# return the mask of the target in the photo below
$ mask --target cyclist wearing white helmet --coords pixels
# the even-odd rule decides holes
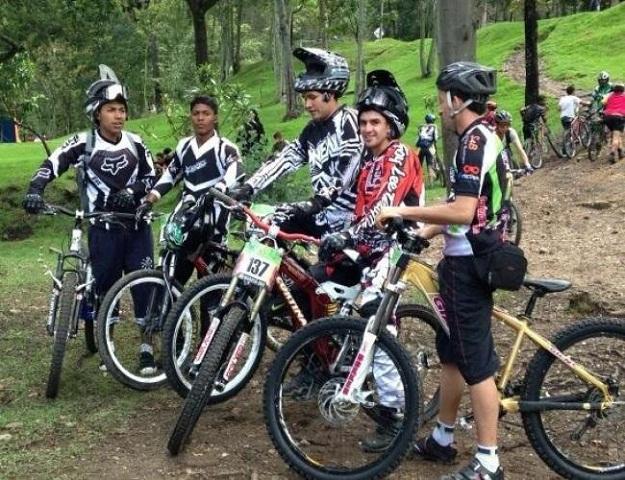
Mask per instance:
[[[44,208],[43,191],[48,184],[73,166],[81,169],[83,179],[80,185],[82,208],[86,211],[111,211],[134,213],[141,199],[153,186],[155,178],[152,156],[140,137],[123,130],[128,110],[128,94],[111,69],[104,65],[100,65],[100,79],[92,83],[87,91],[86,112],[93,124],[92,130],[76,134],[54,151],[42,164],[32,179],[23,206],[27,212],[37,213]],[[122,274],[152,265],[153,249],[151,228],[147,223],[130,221],[123,225],[108,223],[96,223],[91,225],[88,232],[90,257],[95,281],[95,293],[101,298]],[[153,373],[155,367],[151,346],[143,344],[140,356],[140,370],[147,375]],[[137,301],[136,322],[141,325],[145,305]]]
[[[488,97],[496,92],[496,71],[472,62],[457,62],[444,67],[437,78],[438,95],[443,124],[459,134],[459,146],[452,166],[450,196],[445,204],[420,207],[389,207],[382,209],[377,220],[378,226],[395,217],[432,224],[420,230],[423,237],[430,238],[441,233],[445,236],[444,257],[438,266],[439,287],[449,325],[450,336],[441,332],[435,341],[441,365],[440,407],[437,425],[430,436],[419,439],[414,445],[414,453],[421,458],[449,463],[455,459],[457,451],[453,446],[455,421],[465,384],[469,385],[473,410],[476,416],[478,448],[472,462],[458,472],[441,478],[449,480],[485,479],[500,480],[504,478],[497,451],[498,394],[494,378],[499,365],[491,330],[491,317],[493,305],[492,288],[481,268],[503,244],[505,220],[503,200],[506,196],[507,181],[500,143],[491,129],[482,122]]]
[[[593,105],[597,110],[601,110],[603,106],[602,102],[605,96],[612,92],[613,87],[610,81],[610,77],[608,71],[601,71],[597,77],[597,85],[594,89],[592,93]]]
[[[349,223],[355,202],[354,184],[360,165],[362,142],[358,132],[358,125],[355,111],[340,104],[339,99],[346,90],[349,80],[349,69],[346,61],[341,55],[315,48],[296,48],[292,54],[306,65],[306,70],[295,79],[294,89],[302,94],[305,108],[312,119],[297,139],[290,143],[272,160],[261,166],[244,185],[232,192],[236,199],[248,199],[284,175],[296,170],[308,162],[310,168],[313,196],[310,200],[284,205],[278,208],[278,213],[284,220],[281,227],[287,231],[304,233],[319,237],[330,232],[342,230]]]

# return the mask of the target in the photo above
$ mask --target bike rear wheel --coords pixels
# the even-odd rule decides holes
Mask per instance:
[[[543,163],[543,147],[534,138],[530,138],[525,141],[525,150],[528,156],[529,161],[531,165],[534,169],[538,169],[542,167]]]
[[[598,379],[610,385],[611,395],[614,402],[608,404],[605,410],[587,410],[582,408],[567,410],[550,410],[522,413],[523,423],[528,438],[533,448],[547,465],[561,476],[571,479],[600,480],[621,480],[625,478],[625,357],[625,324],[621,319],[595,318],[576,323],[558,334],[552,342],[569,358],[583,366]],[[604,401],[604,397],[598,388],[580,378],[562,362],[556,360],[555,356],[545,350],[539,350],[528,365],[521,399],[532,401],[542,400],[563,402],[592,403]]]
[[[522,218],[520,210],[512,200],[510,200],[509,205],[509,215],[510,217],[507,225],[506,226],[506,233],[507,239],[513,243],[518,246],[520,243],[522,235]]]
[[[162,367],[163,359],[161,348],[161,329],[172,304],[181,294],[181,287],[174,281],[169,292],[162,270],[138,270],[122,277],[110,288],[103,300],[98,313],[98,340],[101,358],[109,373],[119,382],[136,390],[150,390],[158,388],[167,382],[166,375]],[[141,345],[149,345],[152,349],[152,353],[156,368],[148,373],[142,372],[140,357]],[[193,319],[187,318],[187,323],[191,323]]]
[[[215,381],[227,355],[229,348],[235,341],[235,332],[240,323],[242,316],[246,316],[246,310],[235,306],[229,310],[218,329],[213,341],[202,362],[195,380],[184,402],[183,407],[168,441],[167,448],[172,455],[177,455],[191,434],[205,406],[211,397]]]
[[[201,279],[193,284],[182,294],[169,313],[163,328],[162,350],[163,354],[163,365],[170,386],[183,398],[187,396],[194,380],[190,368],[198,347],[203,338],[211,318],[217,310],[222,297],[226,292],[232,279],[231,275],[214,275]],[[266,342],[266,318],[259,314],[254,320],[254,324],[251,334],[251,343],[245,353],[245,361],[230,382],[220,391],[213,392],[208,403],[217,403],[225,401],[238,393],[249,382],[260,362]],[[242,288],[235,295],[235,301],[240,296]],[[190,317],[193,321],[189,322]]]
[[[46,398],[56,398],[58,392],[63,362],[70,331],[71,320],[77,314],[76,310],[76,288],[79,282],[78,272],[73,271],[65,271],[61,279],[62,285],[54,326],[54,339],[51,363],[50,368],[46,391]]]
[[[359,318],[331,317],[312,322],[294,334],[278,353],[268,373],[265,385],[263,406],[266,426],[274,446],[288,465],[300,475],[308,479],[337,480],[355,480],[380,478],[387,475],[397,467],[408,450],[418,425],[421,408],[419,380],[413,369],[409,356],[393,336],[384,331],[376,340],[374,358],[378,359],[380,354],[386,354],[387,366],[398,374],[393,400],[386,407],[381,403],[379,393],[382,383],[376,382],[376,375],[370,371],[361,392],[366,399],[359,402],[337,400],[337,395],[347,380],[350,369],[356,360],[361,341],[365,332],[366,322]],[[360,444],[364,436],[380,428],[383,411],[393,411],[392,422],[384,424],[390,436],[388,448],[377,453],[365,452]],[[294,383],[300,382],[304,388],[292,388]]]

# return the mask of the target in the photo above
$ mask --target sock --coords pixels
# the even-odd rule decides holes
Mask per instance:
[[[498,454],[498,450],[496,446],[486,447],[487,446],[478,445],[477,452],[475,456],[482,466],[492,473],[496,472],[500,465]]]
[[[454,426],[446,424],[437,419],[437,424],[433,431],[432,436],[435,441],[440,445],[445,447],[451,445],[454,440]]]
[[[153,349],[151,345],[144,343],[143,342],[140,346],[140,353],[147,352],[151,354],[153,354]]]

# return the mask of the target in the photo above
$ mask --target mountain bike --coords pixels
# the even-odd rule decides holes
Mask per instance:
[[[393,442],[380,458],[373,460],[359,451],[357,441],[368,426],[363,421],[369,416],[357,415],[375,407],[370,366],[379,349],[394,353],[396,369],[402,372],[402,348],[395,351],[387,333],[380,333],[390,317],[401,293],[409,282],[425,296],[435,313],[442,331],[449,332],[435,274],[431,267],[417,258],[418,253],[428,245],[427,241],[394,227],[402,246],[393,257],[393,266],[383,300],[374,320],[366,325],[352,318],[334,318],[314,323],[295,333],[279,352],[268,373],[264,394],[265,421],[274,446],[290,467],[306,478],[325,479],[360,479],[379,478],[396,468],[409,447],[418,421],[419,409],[408,400],[409,388],[418,386],[411,383],[410,372],[402,373],[402,384],[405,399]],[[564,280],[526,278],[524,284],[532,293],[523,315],[515,316],[498,306],[493,308],[493,318],[516,330],[516,338],[497,378],[502,414],[520,412],[528,439],[536,452],[552,470],[568,479],[613,480],[625,478],[625,402],[623,398],[625,383],[625,320],[610,318],[591,318],[570,325],[554,335],[551,341],[532,330],[529,324],[536,301],[546,295],[568,289],[572,285]],[[332,362],[318,359],[318,395],[312,405],[290,405],[282,392],[290,368],[310,345],[329,338],[335,342],[337,353]],[[513,380],[512,374],[522,342],[526,336],[539,348],[525,369],[522,381]],[[338,432],[338,427],[351,427],[353,432]]]
[[[559,159],[562,155],[557,146],[557,142],[553,138],[550,130],[542,117],[541,117],[533,124],[531,137],[524,141],[524,149],[528,156],[530,163],[534,169],[541,168],[544,162],[544,158],[548,152],[550,147]]]
[[[94,332],[94,314],[97,310],[98,300],[92,288],[94,278],[91,269],[87,244],[83,240],[83,224],[86,219],[101,222],[116,223],[121,219],[135,219],[135,215],[115,212],[85,212],[81,210],[71,210],[61,206],[48,204],[41,213],[48,215],[62,214],[73,217],[75,221],[68,242],[68,249],[64,251],[53,248],[49,249],[57,254],[57,262],[54,274],[49,268],[47,272],[54,282],[50,299],[46,324],[46,329],[49,335],[54,337],[52,357],[46,392],[46,398],[55,398],[58,393],[63,362],[68,338],[75,338],[79,330],[80,318],[84,320],[85,339],[88,351],[92,353],[98,352]]]
[[[155,269],[142,269],[123,276],[109,290],[104,297],[98,314],[97,331],[100,355],[107,370],[117,380],[125,385],[138,390],[150,390],[158,388],[168,382],[162,366],[161,336],[164,323],[173,303],[180,297],[184,287],[174,279],[174,272],[179,258],[184,255],[192,262],[199,278],[225,269],[230,270],[239,253],[229,249],[225,246],[208,240],[203,241],[192,253],[183,253],[181,245],[174,245],[162,239],[162,251],[159,266]],[[188,347],[180,350],[179,355],[183,358],[188,355],[191,341],[188,337],[202,320],[193,314],[185,317],[182,325],[180,343]],[[157,368],[150,372],[141,372],[138,360],[139,351],[142,344],[150,345],[153,349],[153,354]],[[204,215],[205,202],[201,200],[187,210],[193,220]],[[200,254],[206,251],[211,251],[211,260],[208,265]]]
[[[609,131],[603,120],[603,116],[601,111],[596,109],[591,111],[589,123],[590,123],[590,139],[588,149],[588,157],[590,161],[594,161],[598,159],[603,147],[609,144]]]
[[[590,144],[591,136],[589,124],[589,114],[583,115],[578,113],[574,117],[568,130],[564,131],[563,146],[563,152],[568,158],[572,158],[577,154],[579,147],[588,148]]]

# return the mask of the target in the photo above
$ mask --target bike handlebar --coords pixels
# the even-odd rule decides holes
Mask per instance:
[[[91,212],[84,212],[78,209],[72,210],[60,205],[50,204],[45,204],[45,210],[41,213],[48,215],[53,215],[60,213],[71,217],[88,219],[106,217],[124,219],[131,219],[136,220],[136,215],[132,213],[116,212],[105,212],[101,211]],[[162,216],[163,214],[159,212],[149,212],[142,218],[147,221],[153,218]]]
[[[274,226],[268,224],[261,219],[251,211],[248,207],[225,194],[219,190],[211,187],[207,191],[217,199],[227,205],[241,210],[251,219],[252,223],[267,233],[271,230]],[[279,228],[276,237],[279,239],[287,241],[299,241],[319,245],[319,239],[302,234],[282,232]]]

